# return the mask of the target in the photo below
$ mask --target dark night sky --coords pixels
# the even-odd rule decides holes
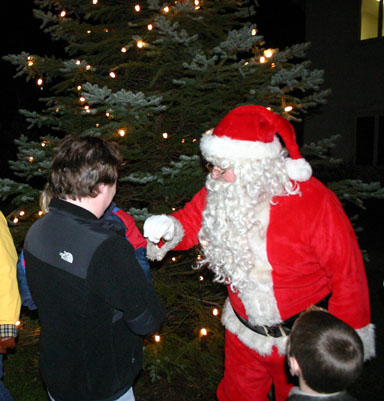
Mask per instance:
[[[19,136],[26,129],[26,124],[18,112],[19,108],[33,109],[40,92],[33,83],[26,83],[24,78],[12,79],[16,72],[13,65],[0,59],[1,73],[1,80],[2,98],[0,112],[0,176],[6,176],[9,170],[7,160],[13,157],[16,149],[13,143],[14,138]],[[288,45],[304,41],[304,17],[303,0],[258,0],[260,6],[257,10],[256,21],[259,33],[263,35],[268,47],[278,47],[282,48]],[[1,57],[7,54],[18,54],[22,51],[41,55],[53,53],[53,46],[48,36],[39,29],[40,21],[34,18],[32,11],[34,5],[32,0],[25,2],[7,2],[3,4],[4,20],[15,21],[11,26],[3,23],[1,27],[3,40],[1,48]]]

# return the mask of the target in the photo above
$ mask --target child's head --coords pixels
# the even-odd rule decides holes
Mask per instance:
[[[363,366],[363,347],[361,339],[352,327],[325,311],[318,308],[312,308],[302,313],[296,321],[291,332],[288,344],[288,352],[289,358],[297,361],[299,372],[306,385],[316,392],[321,393],[332,393],[344,390],[359,376]]]

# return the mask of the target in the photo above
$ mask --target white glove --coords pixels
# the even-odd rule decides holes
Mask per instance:
[[[145,221],[143,229],[144,233],[144,237],[148,238],[148,240],[156,244],[160,241],[161,237],[162,238],[167,241],[171,240],[173,238],[175,231],[175,224],[172,218],[166,215],[152,215]]]

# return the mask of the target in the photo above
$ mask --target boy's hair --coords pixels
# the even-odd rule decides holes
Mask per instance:
[[[48,180],[48,187],[44,188],[54,197],[61,198],[70,198],[74,200],[86,197],[96,197],[98,193],[98,188],[99,184],[113,185],[117,181],[118,175],[118,168],[122,159],[116,144],[104,140],[96,137],[74,137],[69,135],[62,140],[53,159],[51,170]]]
[[[363,345],[359,336],[353,328],[347,324],[326,311],[315,309],[311,309],[302,313],[295,323],[289,338],[288,349],[288,354],[296,359],[300,367],[303,379],[310,388],[319,393],[332,393],[344,390],[359,376],[363,367]]]

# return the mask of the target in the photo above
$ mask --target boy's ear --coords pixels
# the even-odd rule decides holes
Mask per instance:
[[[292,356],[288,357],[288,363],[290,370],[291,375],[294,376],[300,376],[301,374],[301,370],[299,365],[296,359]]]

